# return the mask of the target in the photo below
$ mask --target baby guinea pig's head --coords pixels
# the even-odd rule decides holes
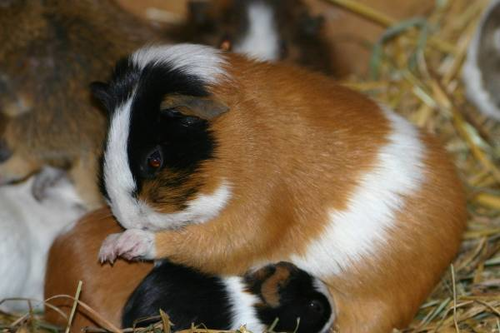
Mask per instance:
[[[216,84],[226,76],[224,69],[225,60],[218,51],[209,47],[189,44],[179,44],[174,46],[154,46],[140,49],[129,57],[119,62],[109,83],[93,83],[92,89],[95,96],[103,103],[109,114],[109,125],[102,165],[102,190],[119,222],[126,228],[138,228],[152,231],[180,227],[188,223],[202,223],[217,215],[230,198],[230,188],[222,179],[208,188],[206,184],[208,178],[203,176],[204,165],[215,158],[218,142],[210,126],[215,118],[228,111],[228,107],[211,96],[208,87]]]

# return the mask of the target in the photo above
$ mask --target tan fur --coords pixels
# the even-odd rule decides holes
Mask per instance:
[[[269,277],[264,282],[261,287],[261,294],[265,302],[273,307],[276,307],[280,305],[280,296],[279,292],[288,282],[290,275],[290,271],[285,267],[281,266],[277,266],[275,272]]]
[[[114,266],[102,265],[97,260],[99,248],[106,235],[122,230],[108,209],[100,209],[82,218],[73,229],[59,237],[55,242],[50,251],[45,284],[45,299],[57,295],[74,295],[79,281],[83,282],[82,292],[80,300],[88,305],[94,310],[117,327],[121,326],[121,312],[128,297],[152,268],[152,264],[148,263],[128,262],[121,260],[117,261]],[[97,318],[90,315],[83,307],[79,307],[72,326],[72,332],[80,332],[83,327],[103,325],[105,323],[93,321]],[[65,326],[66,322],[63,317],[47,307],[45,317],[48,322]],[[49,303],[58,307],[68,315],[73,304],[73,300],[63,299],[54,299]]]
[[[215,158],[206,162],[195,176],[202,179],[201,193],[211,194],[223,180],[229,182],[232,192],[230,201],[217,217],[205,224],[190,225],[180,230],[156,232],[156,258],[167,257],[175,262],[191,265],[206,272],[221,274],[241,274],[250,268],[267,262],[290,261],[293,254],[303,254],[309,244],[321,235],[328,221],[327,210],[344,210],[362,175],[373,168],[378,150],[385,144],[390,133],[388,121],[376,103],[319,75],[308,73],[292,67],[248,62],[237,56],[229,56],[228,71],[233,80],[212,88],[214,98],[229,106],[231,110],[213,121],[212,126],[218,145]],[[388,244],[374,257],[367,257],[341,273],[326,279],[338,307],[338,325],[342,333],[389,332],[394,328],[405,327],[457,252],[466,217],[464,194],[459,180],[444,151],[427,135],[421,134],[426,147],[424,152],[425,180],[418,192],[406,197],[404,208],[396,215],[397,227],[390,231]],[[150,205],[161,211],[163,205],[148,200]]]

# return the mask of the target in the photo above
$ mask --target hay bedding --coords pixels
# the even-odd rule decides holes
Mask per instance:
[[[380,42],[374,46],[370,77],[352,77],[344,84],[364,92],[396,109],[418,126],[438,136],[453,156],[468,190],[469,227],[465,235],[460,254],[433,293],[423,305],[410,327],[402,332],[500,332],[500,169],[497,164],[500,157],[500,124],[482,117],[466,100],[460,77],[461,68],[478,19],[489,0],[436,0],[435,10],[426,18],[414,19],[399,23],[384,15],[351,0],[328,0],[389,28]],[[21,317],[0,314],[1,332],[53,331],[57,329],[42,322],[37,315],[31,313]],[[167,314],[161,314],[156,325],[140,331],[155,332],[171,332],[171,326]],[[199,327],[183,332],[222,332]],[[101,329],[94,329],[95,333],[106,331]],[[243,326],[239,332],[247,332]]]

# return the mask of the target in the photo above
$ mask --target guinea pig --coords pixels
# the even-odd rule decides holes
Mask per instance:
[[[416,128],[396,113],[322,75],[284,64],[262,63],[204,46],[187,44],[172,46],[152,46],[140,49],[118,65],[110,82],[93,84],[93,91],[109,111],[109,125],[102,166],[102,187],[114,215],[126,231],[107,236],[100,250],[101,261],[113,261],[116,257],[154,259],[166,258],[210,274],[237,275],[268,263],[287,261],[327,283],[337,308],[336,326],[343,332],[388,332],[407,325],[457,253],[467,218],[463,188],[452,163],[434,138]]]
[[[466,91],[467,98],[474,104],[480,112],[496,120],[500,120],[500,16],[500,0],[493,0],[480,19],[477,30],[469,46],[467,57],[462,72],[462,76]]]
[[[176,330],[189,329],[193,324],[221,330],[236,330],[244,324],[252,332],[264,332],[278,320],[273,330],[279,332],[316,333],[327,333],[334,320],[334,306],[330,299],[328,290],[322,282],[291,264],[283,262],[266,266],[242,277],[237,276],[223,277],[199,273],[193,269],[163,261],[157,264],[130,297],[124,309],[122,327],[145,327],[158,321],[159,309],[167,313]],[[153,318],[140,321],[141,318]]]
[[[148,26],[120,8],[111,0],[89,0],[75,1],[53,0],[18,0],[4,3],[0,8],[0,110],[4,127],[0,133],[0,185],[20,180],[37,171],[44,165],[67,169],[79,192],[90,208],[104,204],[97,185],[96,171],[106,127],[104,115],[94,105],[88,87],[91,82],[97,79],[104,79],[107,69],[119,59],[149,40],[156,39],[157,33]]]
[[[96,259],[100,246],[106,235],[122,230],[106,208],[90,213],[70,230],[57,238],[50,251],[45,286],[45,299],[58,295],[74,295],[79,280],[83,282],[80,299],[117,327],[132,327],[138,318],[158,316],[159,309],[163,309],[174,323],[176,330],[190,327],[192,323],[203,324],[210,328],[238,327],[245,324],[256,332],[261,332],[278,318],[279,322],[275,329],[282,331],[294,331],[298,324],[298,332],[324,332],[331,324],[335,312],[327,288],[322,282],[288,263],[273,264],[251,272],[242,277],[231,277],[209,276],[190,268],[172,264],[166,261],[158,263],[151,272],[152,264],[143,262],[139,263],[120,260],[112,267],[100,265]],[[73,331],[80,331],[84,327],[102,325],[82,307],[78,307],[71,327]],[[55,298],[48,302],[69,314],[74,301],[66,298]],[[67,320],[47,306],[45,318],[48,322],[64,326]],[[153,321],[140,321],[135,326],[145,326]]]
[[[323,17],[310,15],[307,5],[301,0],[217,0],[211,1],[190,0],[188,4],[188,15],[185,24],[181,26],[176,34],[178,42],[188,42],[205,44],[243,54],[261,60],[276,61],[281,60],[296,63],[311,69],[321,71],[328,74],[334,74],[330,46],[324,35],[323,27],[324,23]]]
[[[85,212],[83,202],[76,192],[74,187],[61,171],[45,167],[40,173],[19,184],[0,187],[0,303],[0,309],[4,311],[27,311],[29,307],[27,301],[1,301],[7,298],[27,298],[33,300],[32,305],[40,307],[36,301],[42,301],[45,270],[49,248],[57,235],[70,226]]]
[[[123,308],[128,298],[146,275],[151,271],[153,264],[148,262],[129,262],[122,260],[117,261],[114,266],[101,265],[96,259],[101,244],[108,234],[122,231],[122,229],[112,216],[108,208],[102,208],[86,215],[76,223],[74,227],[58,237],[50,249],[47,265],[44,290],[45,300],[58,295],[67,295],[74,296],[79,282],[82,281],[82,291],[79,299],[85,303],[116,327],[120,327]],[[88,326],[108,328],[105,323],[101,322],[83,307],[79,306],[75,314],[71,328],[72,332],[81,332],[83,328]],[[49,307],[45,308],[45,320],[53,324],[66,327],[68,320]],[[74,300],[67,298],[53,298],[48,303],[57,307],[69,316]]]

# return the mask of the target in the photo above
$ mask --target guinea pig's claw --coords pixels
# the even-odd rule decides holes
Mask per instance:
[[[104,241],[99,254],[99,258],[102,263],[108,261],[113,263],[116,258],[120,256],[127,260],[144,259],[153,259],[154,239],[154,234],[146,231],[135,229],[129,229],[122,233],[109,235]]]
[[[107,237],[103,242],[103,243],[100,249],[98,257],[102,265],[106,262],[110,262],[110,264],[114,264],[114,262],[118,254],[116,253],[115,248],[115,244],[119,238],[121,234],[122,233],[115,233],[117,234],[112,234],[108,236]]]

